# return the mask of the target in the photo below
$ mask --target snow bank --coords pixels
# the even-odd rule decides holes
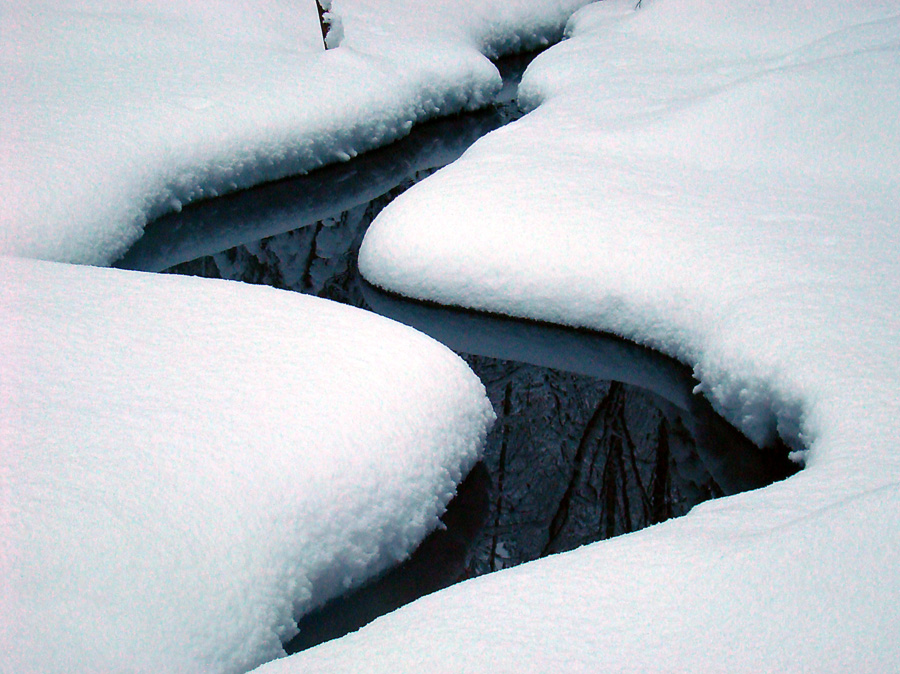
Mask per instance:
[[[205,4],[106,0],[49,2],[1,0],[0,93],[0,195],[0,254],[109,265],[139,237],[146,221],[190,201],[296,173],[350,157],[405,135],[415,121],[484,105],[500,87],[500,76],[481,52],[494,54],[545,42],[560,32],[568,15],[587,0],[556,0],[479,3],[478,11],[465,11],[449,0],[430,3],[425,10],[415,2],[338,2],[332,10],[344,23],[344,46],[324,52],[314,1],[267,0],[252,5],[226,0]]]
[[[175,265],[320,222],[332,222],[344,212],[370,202],[423,171],[446,165],[458,158],[477,138],[502,124],[499,114],[473,113],[467,116],[443,118],[417,127],[406,137],[387,146],[364,154],[349,162],[332,165],[312,173],[260,186],[199,204],[178,213],[169,214],[150,224],[139,241],[116,263],[117,267],[146,271],[161,271]]]
[[[459,358],[422,334],[377,316],[315,298],[242,284],[0,258],[0,582],[0,670],[7,672],[239,672],[282,654],[280,640],[294,631],[294,618],[405,557],[434,526],[462,476],[473,464],[493,414],[480,382]]]
[[[823,671],[887,671],[900,664],[900,575],[896,570],[900,425],[900,267],[900,228],[896,206],[900,176],[900,21],[895,2],[828,0],[813,3],[645,1],[643,9],[610,0],[582,10],[569,25],[573,38],[537,59],[519,89],[535,112],[479,141],[460,161],[407,192],[381,214],[365,239],[359,267],[371,282],[411,297],[611,331],[653,346],[692,365],[715,406],[758,442],[777,434],[808,452],[805,472],[764,490],[701,506],[684,520],[462,586],[409,607],[340,642],[314,650],[296,660],[296,671],[350,671],[364,652],[369,671],[597,671]]]
[[[418,52],[425,43],[432,50],[457,50],[462,45],[493,58],[516,52],[538,49],[560,39],[567,20],[574,11],[587,4],[589,0],[481,0],[477,2],[460,2],[452,0],[438,0],[427,3],[404,0],[389,3],[382,0],[331,0],[331,12],[338,17],[340,26],[339,44],[368,53],[384,53],[389,38],[391,54],[413,48]],[[451,62],[440,62],[440,71],[432,73],[432,87],[440,81],[446,82],[453,88],[457,88],[471,77],[456,81],[447,78],[453,66]]]
[[[461,361],[417,333],[347,308],[263,289],[0,258],[0,600],[0,668],[4,671],[90,671],[228,672],[245,670],[281,653],[279,642],[293,630],[293,618],[401,559],[433,526],[464,471],[471,465],[492,413],[479,383]],[[453,2],[357,2],[334,2],[337,50],[323,51],[314,1],[179,3],[156,0],[0,0],[0,254],[97,265],[113,263],[140,235],[146,222],[187,202],[336,162],[405,135],[416,121],[486,104],[501,86],[498,72],[484,57],[537,45],[559,35],[568,15],[587,0],[490,1],[464,12]]]

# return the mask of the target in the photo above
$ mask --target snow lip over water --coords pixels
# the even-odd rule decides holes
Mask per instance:
[[[386,657],[375,671],[410,671],[413,660],[426,669],[439,659],[462,671],[476,666],[469,654],[490,651],[493,671],[588,670],[593,657],[611,671],[718,670],[724,661],[734,671],[895,670],[898,661],[900,579],[889,552],[900,540],[891,511],[897,508],[900,368],[897,189],[900,158],[900,20],[895,3],[860,0],[792,4],[656,0],[633,12],[633,3],[609,0],[580,10],[568,27],[572,38],[535,59],[519,90],[533,113],[477,142],[458,162],[397,198],[370,228],[360,253],[360,271],[373,284],[412,298],[610,331],[670,354],[693,367],[704,392],[724,415],[759,443],[778,434],[805,454],[807,470],[781,484],[700,507],[683,520],[469,585],[411,607],[342,642],[313,651],[295,665],[306,671],[345,671],[353,652],[377,650]],[[438,645],[424,658],[405,649],[380,650],[412,623]],[[513,627],[480,636],[428,618],[429,612],[462,626],[497,621]],[[586,578],[592,571],[604,580],[602,587]]]
[[[454,353],[420,333],[383,318],[317,298],[236,283],[0,258],[0,343],[3,404],[0,408],[1,597],[0,659],[3,671],[80,672],[99,671],[240,672],[282,654],[281,641],[293,635],[295,618],[405,558],[436,524],[458,483],[475,462],[494,415],[480,381]]]
[[[723,47],[719,24],[664,2],[659,10],[637,14],[622,3],[608,2],[576,13],[567,31],[577,37],[537,59],[523,81],[519,95],[537,112],[479,142],[458,162],[389,205],[370,228],[360,253],[360,270],[371,283],[412,298],[616,332],[711,371],[716,364],[700,360],[713,333],[765,302],[787,314],[800,307],[799,320],[835,324],[840,312],[812,301],[818,288],[827,291],[829,304],[864,297],[886,309],[898,291],[890,279],[896,226],[887,198],[898,183],[899,145],[882,139],[900,137],[895,111],[900,103],[889,84],[897,77],[895,28],[900,20],[882,3],[863,3],[859,22],[845,27],[848,13],[826,6],[814,12],[778,16],[777,26],[794,28],[747,55],[749,37],[738,31],[732,54]],[[784,424],[787,438],[796,442],[800,422],[797,396],[781,385],[782,412],[764,410],[776,405],[769,388],[780,380],[774,369],[752,385],[742,373],[759,365],[742,362],[703,378],[721,407],[741,410],[743,430],[762,443]],[[670,80],[631,54],[646,46],[668,53],[682,69]],[[697,53],[695,39],[670,35],[666,21],[687,23],[712,40],[712,47]],[[859,327],[886,318],[883,335],[894,337],[894,320],[868,307]],[[743,31],[755,35],[757,10],[733,11]],[[816,107],[823,87],[842,88],[824,111]],[[586,55],[616,51],[620,59],[587,66]],[[633,107],[629,116],[625,109],[586,105],[597,96]],[[721,313],[723,306],[737,314],[706,323],[705,310]],[[671,90],[650,89],[641,100],[646,83],[659,79]],[[539,137],[543,156],[526,155]],[[617,75],[597,85],[596,78],[609,70]],[[749,339],[740,339],[732,350],[746,350]],[[772,345],[762,345],[769,360],[776,357]],[[664,235],[671,249],[651,244]],[[771,319],[757,330],[771,333]]]
[[[466,11],[450,1],[428,3],[352,1],[335,2],[331,11],[340,17],[344,32],[341,47],[324,52],[314,1],[265,0],[250,7],[228,0],[204,4],[138,0],[47,3],[3,0],[0,84],[4,104],[0,110],[0,193],[0,254],[100,265],[112,264],[137,239],[148,221],[192,201],[340,162],[406,135],[415,122],[487,105],[500,87],[499,74],[482,53],[495,55],[544,44],[561,33],[566,18],[587,0],[480,3],[477,12]]]
[[[483,54],[496,55],[545,43],[559,34],[568,15],[587,0],[491,1],[468,13],[451,2],[416,3],[334,2],[343,32],[340,48],[324,52],[313,1],[262,0],[251,7],[229,0],[206,3],[0,0],[0,195],[0,538],[0,654],[0,670],[80,671],[239,672],[282,654],[280,643],[294,628],[293,618],[402,559],[432,527],[475,457],[493,416],[482,386],[459,358],[416,332],[332,303],[236,284],[160,277],[14,258],[106,265],[114,261],[140,236],[146,221],[196,200],[342,160],[405,135],[416,121],[486,105],[500,87],[500,76]]]

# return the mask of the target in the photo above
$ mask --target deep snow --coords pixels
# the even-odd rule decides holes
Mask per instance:
[[[372,280],[409,295],[618,332],[690,362],[714,404],[758,441],[777,433],[809,452],[807,470],[779,485],[702,506],[678,521],[459,586],[422,600],[345,639],[269,665],[261,671],[762,671],[890,671],[900,662],[900,580],[896,572],[900,363],[897,278],[898,26],[895,3],[884,0],[824,0],[792,3],[650,0],[636,13],[631,1],[608,0],[581,12],[571,24],[573,38],[535,63],[522,88],[535,113],[479,142],[457,165],[422,184],[384,213],[363,251],[363,268]],[[5,259],[2,263],[2,528],[2,669],[16,671],[238,671],[275,655],[295,601],[301,611],[407,551],[434,520],[472,454],[488,417],[482,393],[459,362],[413,334],[329,305],[239,286]],[[497,90],[500,77],[482,54],[542,43],[582,1],[429,3],[335,0],[340,48],[322,53],[317,25],[272,0],[263,15],[239,3],[3,2],[0,6],[0,254],[109,264],[138,236],[146,220],[187,201],[345,158],[405,134],[415,120],[481,105]],[[320,465],[323,454],[294,453],[313,437],[347,461]],[[422,466],[378,454],[395,446],[431,456]],[[470,434],[447,455],[429,454],[461,425]],[[321,507],[347,493],[348,511]],[[295,489],[299,478],[319,480],[307,493]],[[404,475],[369,484],[383,469]],[[399,485],[390,499],[379,500],[384,484]],[[249,465],[247,446],[264,459]]]
[[[0,339],[2,520],[0,672],[236,672],[283,654],[280,640],[292,636],[295,617],[403,559],[436,524],[460,479],[474,463],[493,414],[480,381],[454,353],[418,332],[383,318],[317,298],[236,283],[0,258]]]
[[[0,257],[0,280],[0,671],[81,672],[114,671],[237,672],[281,654],[280,639],[290,636],[294,618],[406,555],[430,529],[478,450],[492,415],[482,386],[458,357],[414,331],[345,307],[238,284],[161,277],[16,258],[108,265],[139,236],[147,220],[196,199],[338,161],[406,134],[415,121],[484,104],[501,87],[498,72],[483,55],[546,42],[561,31],[567,15],[585,0],[483,3],[479,12],[462,12],[446,1],[417,14],[414,3],[335,3],[345,25],[343,47],[324,52],[313,0],[191,3],[88,0],[42,1],[0,0]],[[391,14],[409,17],[387,31]],[[439,40],[438,23],[453,36]]]
[[[454,588],[384,618],[357,634],[261,671],[350,671],[365,652],[369,671],[887,671],[900,662],[900,576],[896,573],[900,391],[900,285],[896,252],[900,247],[896,196],[900,181],[900,22],[895,3],[862,0],[798,3],[655,0],[634,11],[632,2],[606,1],[582,10],[570,24],[572,39],[537,59],[519,89],[534,113],[480,140],[460,161],[402,195],[376,219],[362,247],[359,266],[368,279],[398,293],[445,303],[613,331],[671,354],[692,365],[704,391],[726,416],[759,442],[778,434],[805,454],[807,469],[782,484],[701,506],[681,520]]]
[[[342,48],[324,51],[314,1],[266,0],[250,5],[232,0],[211,3],[126,0],[59,1],[1,0],[2,39],[0,43],[0,130],[0,254],[93,264],[111,264],[139,237],[147,221],[187,202],[312,169],[348,158],[406,135],[415,121],[485,105],[501,86],[498,72],[482,53],[499,54],[544,44],[560,33],[568,15],[588,0],[489,1],[472,8],[448,0],[427,3],[350,0],[335,2],[332,10],[344,23]]]

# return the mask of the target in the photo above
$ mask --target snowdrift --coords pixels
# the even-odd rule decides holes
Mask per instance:
[[[892,2],[757,3],[658,0],[635,12],[631,2],[602,2],[584,9],[570,23],[571,38],[533,63],[519,92],[535,112],[481,140],[457,163],[409,191],[381,214],[362,245],[360,268],[371,282],[410,297],[611,331],[672,354],[693,367],[704,391],[724,415],[760,443],[778,434],[793,446],[808,468],[784,483],[698,507],[687,518],[461,586],[392,614],[353,636],[300,656],[293,671],[351,671],[359,653],[367,653],[370,671],[883,671],[897,667],[899,577],[894,568],[897,528],[900,355],[897,188],[900,159],[900,19]]]
[[[569,14],[588,0],[482,2],[476,11],[449,1],[427,3],[347,0],[331,7],[342,48],[325,51],[314,1],[267,0],[250,6],[230,0],[199,4],[156,1],[31,2],[3,0],[0,89],[4,103],[0,110],[0,254],[100,265],[112,264],[139,237],[147,221],[191,201],[310,170],[388,143],[408,133],[414,122],[486,105],[501,86],[496,68],[484,57],[544,44],[560,34]]]
[[[0,261],[0,347],[2,351],[0,424],[2,493],[0,595],[3,599],[0,668],[5,672],[238,672],[283,654],[280,641],[295,632],[294,618],[403,559],[436,524],[456,486],[475,461],[493,414],[478,378],[451,352],[426,336],[386,319],[316,298],[235,283],[8,259]]]

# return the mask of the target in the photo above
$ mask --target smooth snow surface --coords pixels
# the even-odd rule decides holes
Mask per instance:
[[[485,105],[501,86],[496,68],[483,56],[541,44],[561,34],[567,16],[588,0],[493,0],[477,3],[477,9],[449,0],[431,2],[352,0],[333,3],[343,28],[342,48],[324,51],[314,0],[266,0],[251,4],[228,0],[207,3],[129,0],[0,0],[0,208],[0,254],[109,265],[139,237],[148,220],[187,202],[340,161],[405,135],[415,121]]]
[[[432,528],[476,457],[493,414],[480,382],[459,358],[433,340],[387,319],[316,298],[242,284],[0,258],[0,479],[0,598],[0,672],[239,672],[282,654],[280,639],[293,635],[293,619],[405,557]]]
[[[700,507],[682,520],[454,588],[388,616],[357,634],[299,656],[293,671],[355,671],[363,655],[367,671],[892,671],[900,667],[900,574],[897,570],[900,445],[900,218],[900,15],[895,2],[831,0],[798,3],[649,0],[636,12],[633,2],[606,1],[583,9],[570,23],[571,39],[534,61],[519,91],[535,112],[481,140],[459,161],[406,193],[383,212],[366,235],[359,267],[371,282],[412,297],[612,331],[662,350],[692,365],[706,393],[723,413],[758,442],[779,434],[798,450],[806,448],[807,469],[784,483]]]

